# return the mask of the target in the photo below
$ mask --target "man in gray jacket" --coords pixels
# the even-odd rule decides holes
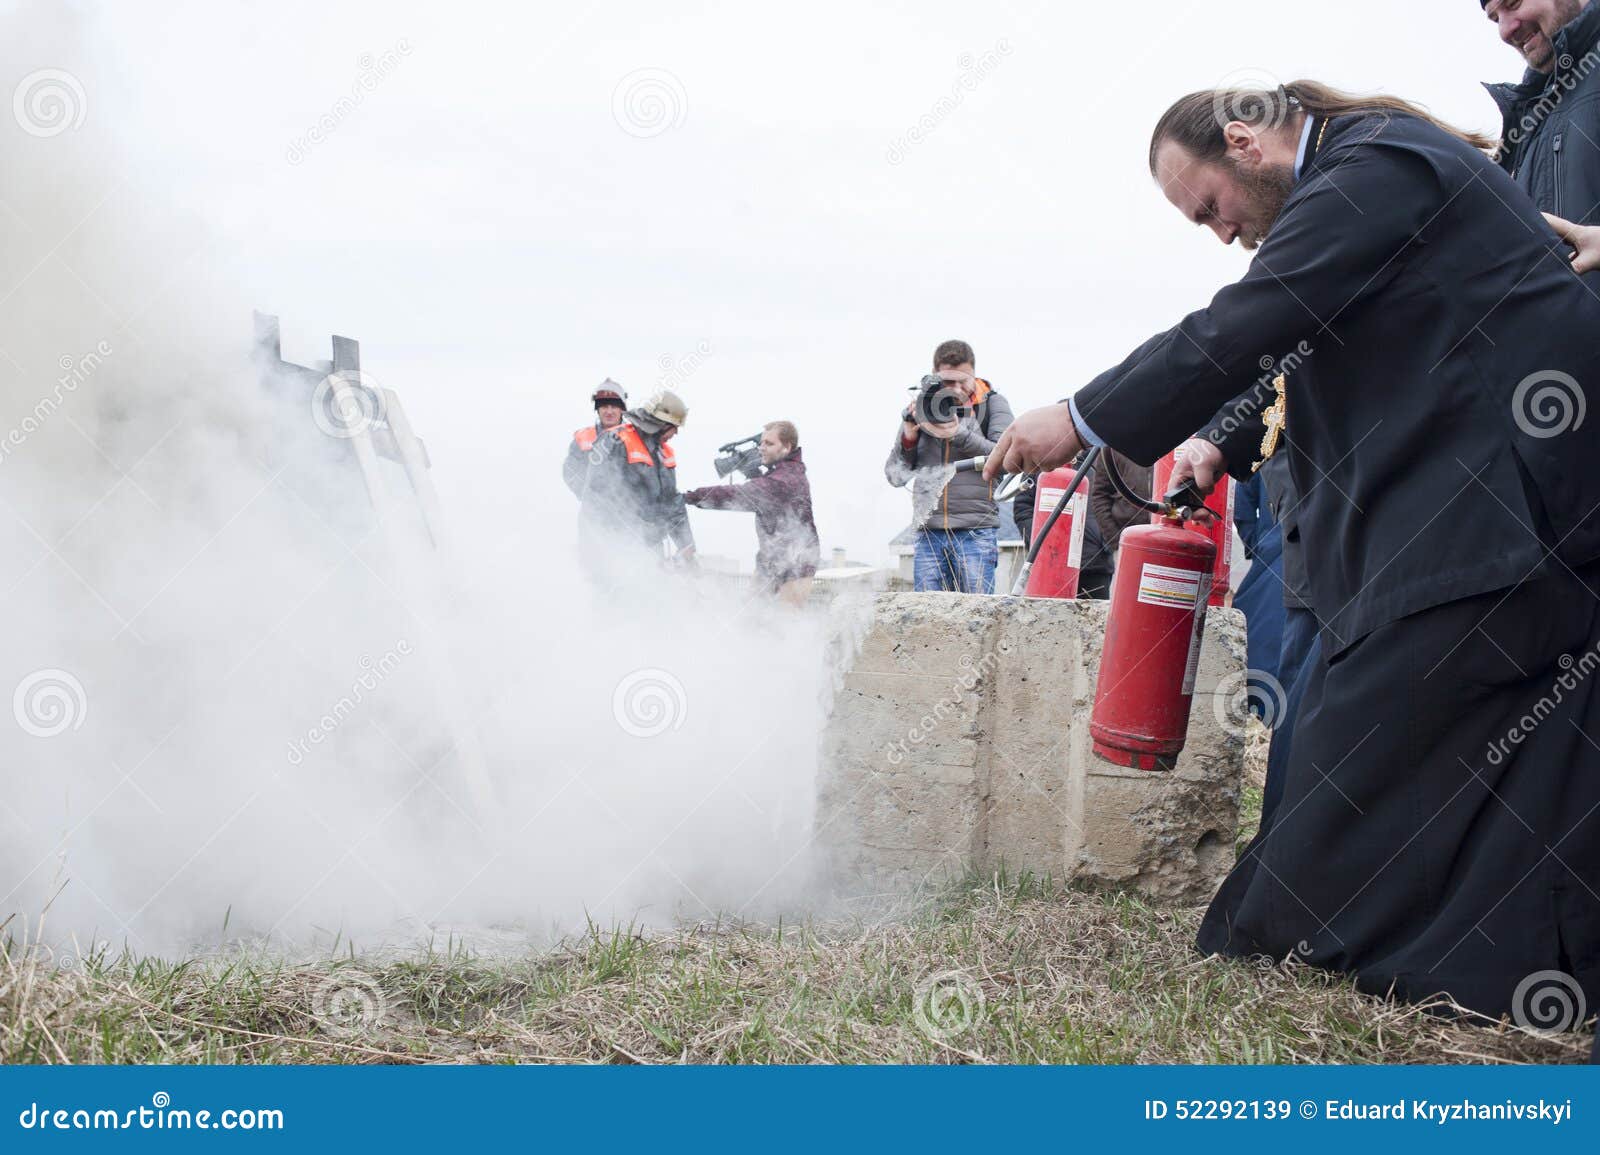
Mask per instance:
[[[999,515],[991,484],[977,470],[954,473],[951,469],[958,461],[990,453],[1014,417],[1008,401],[975,373],[975,356],[969,343],[953,340],[942,343],[934,352],[933,372],[946,381],[951,412],[926,412],[927,407],[915,402],[903,410],[900,429],[885,468],[887,480],[896,487],[912,486],[913,524],[918,531],[914,564],[914,588],[918,591],[950,591],[992,594],[997,563]]]

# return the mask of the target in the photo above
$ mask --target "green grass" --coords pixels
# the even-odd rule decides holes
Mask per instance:
[[[1200,910],[1160,908],[1129,894],[1087,892],[1003,873],[959,879],[881,921],[785,926],[697,925],[666,932],[592,925],[554,950],[513,959],[479,957],[453,943],[401,959],[343,955],[312,966],[262,959],[168,961],[101,954],[62,970],[42,953],[10,945],[0,957],[0,1062],[202,1063],[555,1062],[919,1063],[1346,1062],[1579,1062],[1587,1055],[1587,1036],[1538,1037],[1508,1026],[1475,1026],[1359,995],[1345,981],[1307,967],[1263,967],[1195,956],[1191,944]]]

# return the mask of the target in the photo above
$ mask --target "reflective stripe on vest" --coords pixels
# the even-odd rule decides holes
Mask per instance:
[[[633,425],[625,424],[618,427],[615,432],[627,451],[627,462],[633,464],[654,465],[655,462],[637,429]],[[675,468],[675,455],[670,444],[660,443],[661,464],[667,468]]]
[[[587,452],[593,448],[598,436],[598,431],[593,425],[577,430],[573,436],[580,450]]]

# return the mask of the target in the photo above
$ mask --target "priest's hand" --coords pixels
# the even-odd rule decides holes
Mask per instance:
[[[1209,440],[1202,438],[1192,438],[1181,445],[1175,455],[1175,466],[1168,484],[1169,491],[1176,490],[1186,483],[1192,483],[1197,490],[1206,495],[1226,476],[1226,461],[1220,448]]]
[[[991,481],[1001,474],[1034,473],[1053,469],[1071,461],[1084,449],[1067,404],[1063,403],[1026,412],[1006,430],[985,463],[984,478]]]
[[[1544,218],[1561,238],[1571,245],[1574,250],[1570,258],[1574,273],[1583,274],[1600,268],[1600,227],[1576,224],[1549,213],[1543,213]]]

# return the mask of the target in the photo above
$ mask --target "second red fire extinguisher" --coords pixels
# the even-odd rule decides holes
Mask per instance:
[[[1045,539],[1027,579],[1025,590],[1026,596],[1065,599],[1075,599],[1078,593],[1087,513],[1087,498],[1082,486],[1074,487],[1069,497],[1067,492],[1078,472],[1069,466],[1039,474],[1035,482],[1035,504],[1030,541],[1042,534],[1057,506],[1064,498],[1070,503],[1060,520],[1066,524],[1057,525]]]
[[[1121,534],[1090,728],[1094,753],[1110,762],[1146,770],[1171,770],[1185,742],[1207,611],[1217,560],[1217,545],[1208,534],[1184,527],[1207,501],[1189,485],[1153,501],[1132,493],[1111,461],[1104,462],[1108,480],[1123,498],[1158,515],[1155,524],[1131,526]],[[1030,570],[1042,557],[1056,524],[1072,507],[1040,495],[1040,504],[1051,506],[1042,519],[1036,510],[1034,539],[1012,593],[1032,590]],[[1066,493],[1073,494],[1101,454],[1099,448],[1091,448],[1066,478]]]
[[[1090,728],[1095,754],[1115,763],[1147,770],[1169,769],[1185,742],[1216,552],[1215,544],[1207,535],[1184,528],[1179,518],[1167,516],[1158,524],[1129,527],[1121,537]]]

